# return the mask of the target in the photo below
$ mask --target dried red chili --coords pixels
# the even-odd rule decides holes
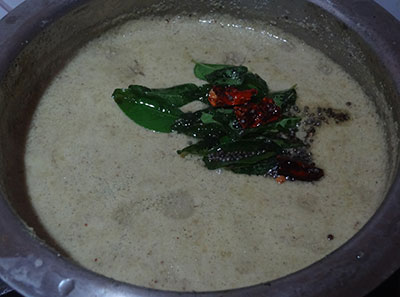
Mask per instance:
[[[321,169],[314,166],[314,164],[308,164],[303,162],[299,160],[295,160],[287,156],[279,155],[277,157],[278,165],[277,174],[292,178],[293,179],[304,181],[315,181],[319,179],[324,176],[324,171]]]
[[[272,99],[265,97],[261,102],[257,103],[248,102],[240,106],[235,106],[234,108],[236,117],[243,129],[250,128],[254,128],[259,126],[265,124],[277,121],[281,116],[281,109],[275,103]]]
[[[208,100],[213,107],[234,106],[243,104],[251,100],[252,97],[257,94],[257,90],[255,89],[243,90],[239,90],[233,87],[228,87],[214,86],[210,91]]]

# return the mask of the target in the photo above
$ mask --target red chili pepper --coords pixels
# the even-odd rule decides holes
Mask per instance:
[[[319,179],[324,176],[324,171],[321,169],[314,166],[314,164],[307,164],[301,161],[292,159],[287,156],[279,155],[277,156],[278,164],[278,168],[277,172],[278,174],[298,180],[307,181],[315,181]]]
[[[276,105],[272,99],[266,97],[259,103],[253,103],[249,102],[239,106],[234,107],[236,117],[243,129],[250,128],[254,128],[259,126],[265,124],[277,121],[281,116],[281,111],[280,107]]]
[[[228,87],[214,86],[210,91],[208,100],[213,107],[234,106],[243,104],[251,100],[252,97],[257,94],[257,90],[255,89],[243,90],[239,90],[233,87]]]

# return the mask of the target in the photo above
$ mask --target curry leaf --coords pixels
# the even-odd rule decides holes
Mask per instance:
[[[168,102],[171,106],[180,107],[186,104],[199,99],[199,87],[194,84],[184,84],[176,86],[169,88],[157,89],[153,89],[144,92],[148,95],[152,95],[157,96],[164,101]]]
[[[296,139],[292,139],[274,138],[276,139],[271,139],[272,141],[284,150],[285,149],[293,148],[304,147],[305,145],[300,139],[294,138]]]
[[[207,155],[203,157],[203,161],[208,169],[215,169],[225,167],[251,165],[276,155],[282,151],[279,146],[272,142],[266,142],[262,140],[242,140],[240,141],[223,144],[212,149]]]
[[[255,137],[258,135],[271,136],[272,134],[276,134],[280,132],[289,132],[291,128],[292,129],[296,129],[298,124],[301,120],[301,118],[297,117],[288,117],[280,120],[276,122],[271,123],[257,127],[254,128],[242,129],[239,128],[238,132],[241,136],[242,138],[246,138]]]
[[[200,119],[201,119],[201,121],[205,124],[215,123],[219,124],[218,122],[213,119],[213,115],[205,112],[203,112]]]
[[[196,96],[197,100],[198,100],[206,104],[210,105],[210,103],[208,100],[209,93],[212,87],[211,85],[207,84],[200,86],[197,91],[194,95]]]
[[[208,113],[212,114],[213,116],[213,120],[214,120],[224,126],[228,131],[229,125],[229,123],[234,120],[235,120],[235,116],[233,112],[233,109],[225,109],[219,108],[217,109],[209,109]]]
[[[240,166],[233,166],[229,169],[235,173],[241,174],[256,175],[268,175],[270,170],[277,166],[277,161],[275,157],[271,157],[255,164]]]
[[[194,113],[185,113],[172,125],[171,129],[177,132],[196,138],[218,139],[226,134],[225,128],[218,123],[208,123],[206,124],[202,122],[201,118],[203,114],[203,111],[199,111]]]
[[[247,67],[241,66],[230,66],[228,67],[213,71],[205,76],[207,82],[213,85],[222,86],[238,86],[244,83],[245,75],[248,71]]]
[[[151,89],[138,85],[133,85],[129,86],[129,90],[136,96],[151,98],[174,107],[180,107],[193,101],[198,100],[207,93],[207,89],[198,87],[194,84],[183,84],[168,88]]]
[[[172,132],[171,127],[182,114],[181,110],[168,104],[164,104],[162,100],[158,100],[153,96],[148,96],[142,91],[148,88],[137,87],[139,88],[117,89],[113,92],[113,97],[115,101],[124,113],[130,118],[138,124],[146,128],[159,132]]]
[[[234,110],[232,109],[219,108],[215,110],[217,111],[216,112],[224,114],[233,114]]]
[[[276,105],[278,105],[281,109],[286,110],[288,109],[295,104],[297,97],[297,93],[294,86],[292,88],[287,90],[278,92],[274,92],[269,95],[274,101]]]
[[[178,149],[177,153],[184,157],[188,154],[191,154],[203,156],[206,155],[209,150],[217,143],[213,142],[207,141],[202,140],[204,141],[199,141],[199,142],[184,148],[185,149],[179,150]]]
[[[196,63],[194,69],[194,73],[196,77],[202,80],[207,80],[206,77],[208,75],[217,70],[220,70],[228,67],[232,67],[230,65],[216,64],[210,64],[200,63]]]
[[[259,76],[259,75],[249,72],[245,74],[243,84],[239,88],[244,90],[251,89],[256,89],[258,92],[256,97],[261,99],[267,96],[268,96],[269,90],[267,83]]]
[[[226,144],[234,142],[234,141],[235,140],[230,137],[226,135],[224,136],[219,139],[219,144],[223,145]]]
[[[273,123],[270,124],[265,127],[267,129],[273,129],[286,130],[290,129],[297,128],[298,124],[301,122],[301,118],[297,117],[287,117],[289,118],[284,118],[277,122]]]

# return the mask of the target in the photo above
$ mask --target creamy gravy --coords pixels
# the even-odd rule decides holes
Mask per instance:
[[[32,204],[43,225],[54,241],[76,261],[85,267],[115,279],[153,288],[177,290],[218,290],[252,285],[286,275],[313,263],[340,246],[360,229],[381,203],[387,164],[386,147],[382,126],[372,104],[355,81],[338,66],[321,54],[290,35],[255,24],[249,27],[228,19],[194,19],[179,17],[168,21],[147,19],[129,22],[106,33],[83,48],[57,76],[45,93],[34,116],[27,144],[26,159],[27,180]],[[339,125],[325,125],[319,129],[312,148],[316,164],[325,170],[326,176],[317,183],[289,182],[280,185],[270,178],[240,175],[224,171],[209,171],[195,158],[181,158],[175,151],[186,146],[189,140],[186,136],[155,133],[138,126],[122,113],[111,97],[113,89],[138,83],[150,87],[166,87],[187,82],[202,83],[194,78],[192,60],[214,63],[244,64],[267,81],[271,89],[278,90],[297,84],[299,106],[324,106],[348,110],[352,120]],[[335,237],[328,241],[329,233]]]

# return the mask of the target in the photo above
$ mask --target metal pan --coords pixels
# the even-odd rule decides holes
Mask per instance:
[[[219,292],[179,293],[148,289],[115,281],[87,270],[71,262],[33,235],[27,225],[34,225],[37,218],[26,210],[25,204],[23,170],[23,145],[32,112],[47,84],[65,62],[79,47],[105,30],[125,20],[146,15],[158,15],[196,11],[200,14],[211,10],[242,18],[257,19],[274,24],[299,37],[309,44],[319,49],[345,68],[374,97],[382,119],[400,119],[400,33],[400,23],[373,2],[366,0],[357,1],[341,0],[287,0],[179,1],[137,0],[133,1],[81,0],[29,0],[0,21],[0,240],[0,277],[11,286],[26,296],[44,297],[51,296],[190,296],[326,296],[363,296],[392,274],[400,265],[400,185],[398,149],[398,126],[391,121],[386,122],[391,165],[386,198],[371,220],[350,240],[337,250],[309,267],[276,280],[245,288]],[[35,230],[39,236],[43,235],[41,230]]]

